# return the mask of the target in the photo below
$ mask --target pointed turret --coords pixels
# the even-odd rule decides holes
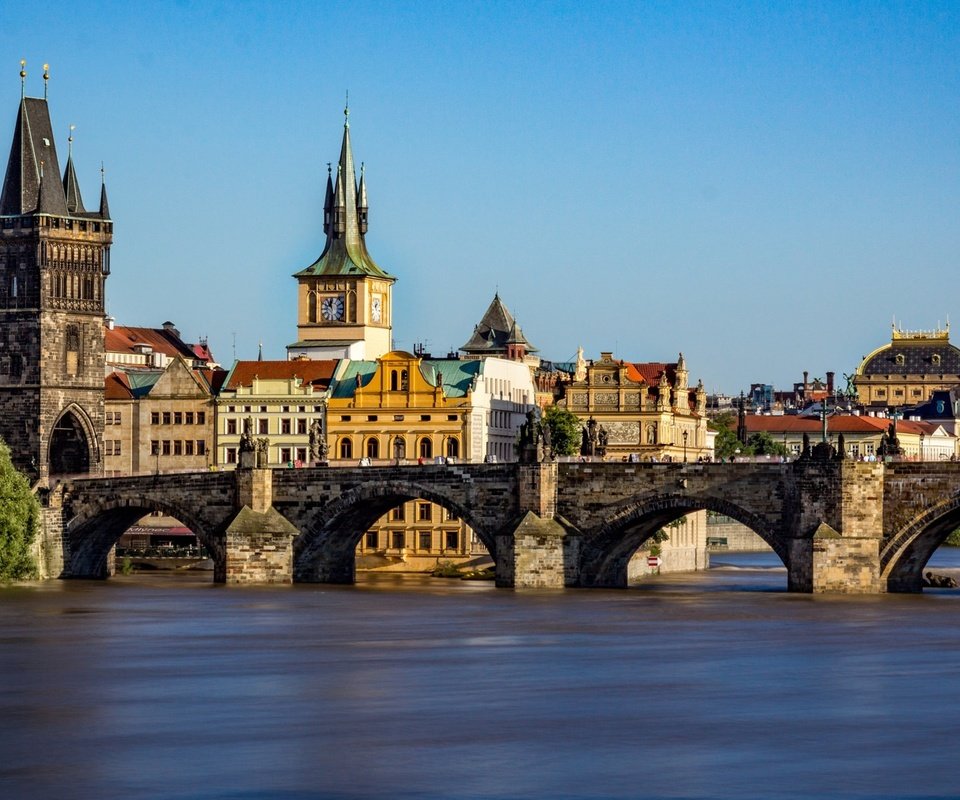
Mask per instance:
[[[358,223],[359,233],[362,235],[366,233],[368,225],[368,208],[366,187],[365,180],[365,168],[363,162],[361,165],[361,175],[358,193],[357,208]]]
[[[332,170],[331,165],[328,161],[328,174],[325,193],[324,206],[324,216],[323,229],[324,233],[329,235],[331,227],[333,211],[334,195],[332,177]]]
[[[110,214],[107,196],[107,191],[105,185],[105,180],[102,179],[99,211],[99,215],[102,219],[109,220],[111,219]]]
[[[335,184],[331,186],[329,173],[325,207],[325,220],[324,231],[327,236],[326,245],[319,259],[306,269],[296,273],[295,277],[304,277],[314,275],[365,275],[388,279],[392,277],[378,266],[367,251],[364,238],[367,228],[366,186],[363,180],[358,191],[350,134],[349,113],[348,107],[345,111],[344,128]]]
[[[69,145],[68,154],[68,162],[63,177],[63,187],[65,195],[66,205],[68,212],[72,214],[83,214],[85,211],[72,157],[72,142],[73,140],[72,133],[68,140]]]
[[[60,174],[47,100],[25,97],[21,100],[0,201],[0,215],[17,216],[39,213],[67,216],[67,208],[64,190],[59,179]],[[41,207],[41,162],[43,166],[43,202]]]
[[[508,349],[522,347],[524,353],[534,353],[538,350],[531,345],[522,332],[513,317],[500,298],[497,292],[470,339],[460,350],[468,354],[478,356],[494,356],[507,354]]]

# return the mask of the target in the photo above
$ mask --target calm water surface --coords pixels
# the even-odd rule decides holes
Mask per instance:
[[[827,598],[785,594],[786,576],[770,556],[715,556],[729,566],[700,575],[666,576],[639,590],[514,593],[483,584],[412,577],[366,577],[356,587],[228,588],[207,584],[208,577],[123,577],[106,582],[58,582],[0,590],[0,798],[448,798],[955,797],[960,795],[960,593],[941,590],[918,596]],[[960,568],[960,558],[946,549],[937,555],[940,569]]]

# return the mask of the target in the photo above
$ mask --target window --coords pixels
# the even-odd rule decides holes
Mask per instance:
[[[194,440],[184,440],[184,454],[191,457],[194,453]]]
[[[352,440],[349,438],[343,438],[340,442],[340,459],[349,459],[353,457],[352,450]]]
[[[365,547],[371,549],[377,549],[378,545],[378,533],[375,531],[368,531],[365,535]]]
[[[269,411],[268,410],[267,406],[260,406],[259,408],[259,412],[262,413],[266,413]]]
[[[446,509],[445,517],[447,521],[459,521],[459,516],[454,512]]]
[[[392,545],[394,549],[400,549],[404,548],[405,544],[405,533],[401,531],[394,531],[392,534]]]
[[[351,416],[349,415],[342,415],[341,417],[341,421],[347,422],[351,421]]]
[[[455,414],[448,414],[447,416],[447,420],[450,421],[454,421],[454,422],[458,421],[458,416]]]
[[[171,451],[171,444],[170,440],[163,440],[161,446],[161,455],[170,455]]]
[[[398,373],[395,369],[391,371],[390,386],[390,391],[397,391],[399,387]]]
[[[183,417],[182,412],[174,412],[174,424],[179,425],[183,425]]]
[[[173,455],[178,456],[183,454],[182,444],[182,440],[173,440]]]
[[[225,452],[225,463],[230,464],[237,464],[237,448],[227,448]]]
[[[431,504],[429,503],[418,503],[418,521],[432,521]]]
[[[199,411],[196,415],[196,420],[198,425],[202,425],[205,424],[205,411]]]
[[[196,455],[205,455],[206,451],[205,444],[205,440],[196,440]]]
[[[190,425],[194,424],[194,412],[185,412],[185,424]]]
[[[445,534],[445,547],[449,550],[455,550],[459,548],[459,531],[447,531]]]
[[[237,420],[234,418],[230,418],[226,420],[226,434],[231,435],[237,435]]]
[[[378,419],[377,415],[368,415],[367,417],[367,421],[372,422],[376,422]]]
[[[423,421],[430,421],[431,419],[431,415],[427,414],[425,414],[420,416],[420,420]]]
[[[289,413],[290,409],[290,406],[284,405],[285,406],[281,406],[281,412],[284,413]]]
[[[304,418],[300,418],[296,420],[296,431],[298,435],[307,435],[307,420]]]
[[[296,460],[304,464],[307,460],[307,448],[299,447],[301,448],[296,448]]]
[[[459,443],[457,439],[451,437],[447,439],[446,446],[446,454],[448,457],[457,458],[459,457]]]
[[[108,425],[112,425],[113,423],[113,413],[108,411],[105,415],[105,424]]]
[[[158,455],[160,452],[160,444],[159,440],[151,440],[151,455]]]
[[[405,507],[402,505],[394,508],[391,511],[390,519],[393,521],[404,521],[405,517]]]
[[[162,425],[171,425],[171,416],[170,412],[162,412]]]
[[[281,463],[287,463],[291,461],[291,449],[286,447],[280,449],[280,459]]]
[[[432,545],[432,532],[419,532],[419,549],[425,551],[431,549]]]
[[[288,418],[282,418],[280,422],[280,431],[281,435],[289,435],[291,432],[291,420]]]
[[[432,441],[428,438],[425,437],[420,440],[419,447],[419,456],[424,459],[431,458],[433,454]]]
[[[919,397],[922,395],[922,391],[918,389],[914,389],[911,394],[915,397]]]
[[[121,411],[120,413],[119,411],[114,413],[114,424],[119,425],[121,424]]]
[[[257,420],[258,426],[258,434],[265,435],[269,433],[269,420],[265,418],[260,418]]]

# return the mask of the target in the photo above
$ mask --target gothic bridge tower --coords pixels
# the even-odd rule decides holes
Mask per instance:
[[[358,186],[350,138],[349,109],[345,108],[345,119],[342,143],[335,184],[329,167],[325,195],[323,229],[327,239],[324,250],[314,263],[294,275],[298,281],[298,341],[287,346],[289,358],[305,355],[314,359],[375,359],[392,350],[392,286],[396,279],[376,264],[367,250],[365,237],[368,227],[368,207],[366,182],[362,165]]]
[[[44,67],[44,98],[21,97],[10,154],[0,196],[0,435],[10,446],[15,464],[33,480],[59,474],[94,473],[102,471],[101,446],[104,424],[104,286],[110,271],[109,253],[113,229],[103,182],[97,211],[85,210],[72,158],[72,133],[66,168],[61,174],[46,95],[47,71]],[[27,74],[21,69],[22,84]]]

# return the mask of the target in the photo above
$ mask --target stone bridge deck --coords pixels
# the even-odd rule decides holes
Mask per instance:
[[[785,464],[649,464],[613,463],[481,464],[282,470],[249,470],[74,480],[63,483],[50,493],[43,513],[50,574],[66,577],[104,577],[112,573],[111,549],[121,534],[140,517],[156,509],[175,517],[193,530],[215,558],[215,580],[234,583],[308,581],[349,582],[354,579],[354,553],[361,536],[384,512],[409,499],[424,498],[455,512],[471,526],[496,562],[500,586],[624,586],[628,557],[656,531],[685,514],[706,508],[747,524],[772,547],[787,567],[791,591],[919,591],[926,560],[960,522],[960,464],[876,464],[808,461]]]

